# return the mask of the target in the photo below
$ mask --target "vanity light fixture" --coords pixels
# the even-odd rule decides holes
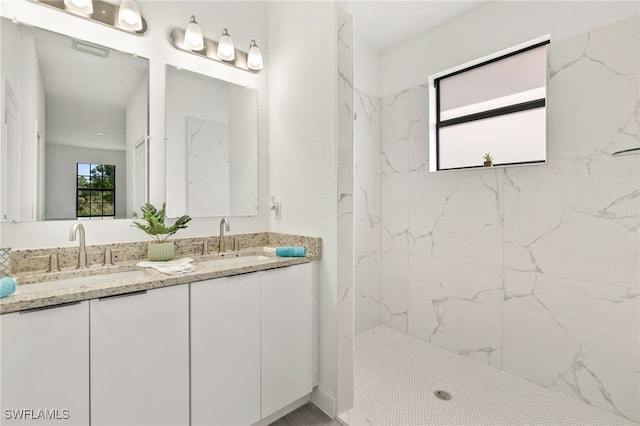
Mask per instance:
[[[263,61],[261,52],[254,39],[250,41],[249,50],[247,56],[247,65],[249,69],[257,71],[263,69]]]
[[[138,6],[134,0],[122,0],[118,10],[118,25],[123,28],[127,30],[133,31],[137,31],[142,29],[142,18]]]
[[[64,0],[64,5],[67,10],[71,12],[86,15],[91,15],[93,12],[93,0]]]
[[[77,17],[101,24],[135,35],[144,35],[148,29],[146,21],[141,15],[138,6],[134,0],[122,0],[119,6],[114,0],[28,0],[28,1],[58,10]]]
[[[202,50],[204,47],[204,40],[201,28],[195,19],[195,16],[192,15],[189,23],[186,28],[184,38],[184,42],[187,47],[192,50]]]
[[[220,39],[218,43],[217,52],[218,57],[223,60],[228,61],[233,61],[235,58],[235,50],[233,42],[229,34],[227,29],[225,28]]]
[[[169,40],[173,47],[179,50],[193,54],[212,60],[226,64],[250,72],[255,73],[259,71],[263,68],[263,60],[262,55],[255,41],[251,40],[248,53],[242,51],[235,48],[227,29],[225,27],[219,42],[203,37],[201,28],[192,15],[190,21],[185,30],[178,28],[173,29],[170,33]],[[198,44],[201,39],[202,45]]]

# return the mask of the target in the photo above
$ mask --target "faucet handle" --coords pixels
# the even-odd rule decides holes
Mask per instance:
[[[208,245],[208,241],[207,239],[203,239],[205,240],[194,242],[193,241],[192,245],[201,245],[202,247],[202,255],[207,255],[209,251]]]
[[[232,250],[236,251],[236,252],[240,250],[240,242],[238,237],[236,236],[234,239],[234,249]]]
[[[113,256],[114,253],[116,253],[125,251],[125,249],[111,249],[110,247],[106,247],[104,255],[104,266],[107,266],[114,265]]]
[[[60,271],[58,253],[54,253],[50,255],[49,271],[52,272]]]
[[[42,260],[46,259],[48,262],[48,272],[55,272],[60,271],[58,259],[58,253],[54,253],[49,255],[45,255],[33,256],[28,259],[31,260]]]

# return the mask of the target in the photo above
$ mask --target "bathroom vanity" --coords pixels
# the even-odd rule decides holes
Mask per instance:
[[[165,275],[153,270],[134,270],[20,285],[18,293],[1,302],[3,424],[28,424],[38,417],[38,424],[109,425],[235,425],[255,424],[309,394],[313,388],[314,282],[315,255],[302,258],[280,258],[245,250],[226,257],[202,257],[194,262],[195,271],[179,275]],[[4,411],[23,409],[33,412],[11,412],[9,416]],[[19,415],[32,417],[16,421]]]

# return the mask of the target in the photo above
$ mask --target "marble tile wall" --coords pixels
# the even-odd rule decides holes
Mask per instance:
[[[354,144],[353,111],[354,98],[353,93],[353,17],[342,9],[336,8],[337,81],[338,179],[338,295],[337,305],[338,313],[338,344],[336,408],[337,414],[345,412],[353,407],[353,347],[354,325],[354,194]]]
[[[354,139],[354,166],[355,170],[354,193],[354,227],[355,243],[354,252],[355,260],[354,267],[355,279],[355,335],[381,324],[380,288],[381,284],[381,185],[381,100],[355,88],[354,93],[355,134]]]
[[[228,124],[191,117],[187,117],[187,151],[188,211],[192,217],[208,217],[224,215],[230,213],[230,164],[229,155]]]
[[[610,25],[551,45],[549,91],[549,161],[545,167],[504,169],[504,246],[503,369],[626,417],[640,422],[640,280],[638,262],[640,218],[640,156],[611,157],[616,150],[640,146],[639,35],[639,22],[637,17]]]
[[[568,395],[640,422],[640,281],[638,260],[640,241],[640,155],[612,157],[614,150],[640,146],[639,31],[638,16],[550,44],[548,99],[548,161],[546,165],[433,173],[426,172],[428,115],[427,88],[421,85],[381,100],[380,277],[381,323]],[[364,254],[375,245],[374,239],[359,244],[362,233],[356,214],[356,263],[369,260]],[[359,328],[374,322],[360,302],[355,322]],[[367,292],[367,296],[377,296],[374,280]],[[367,130],[357,126],[356,144]],[[367,195],[376,191],[367,185]],[[357,178],[360,163],[356,161]]]

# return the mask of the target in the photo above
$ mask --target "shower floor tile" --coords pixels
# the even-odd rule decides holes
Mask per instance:
[[[356,336],[354,352],[354,407],[370,424],[383,426],[438,425],[564,425],[639,425],[630,420],[589,405],[567,395],[537,385],[515,376],[469,359],[385,326],[378,326]],[[445,390],[453,396],[447,402],[434,397],[435,390]]]

